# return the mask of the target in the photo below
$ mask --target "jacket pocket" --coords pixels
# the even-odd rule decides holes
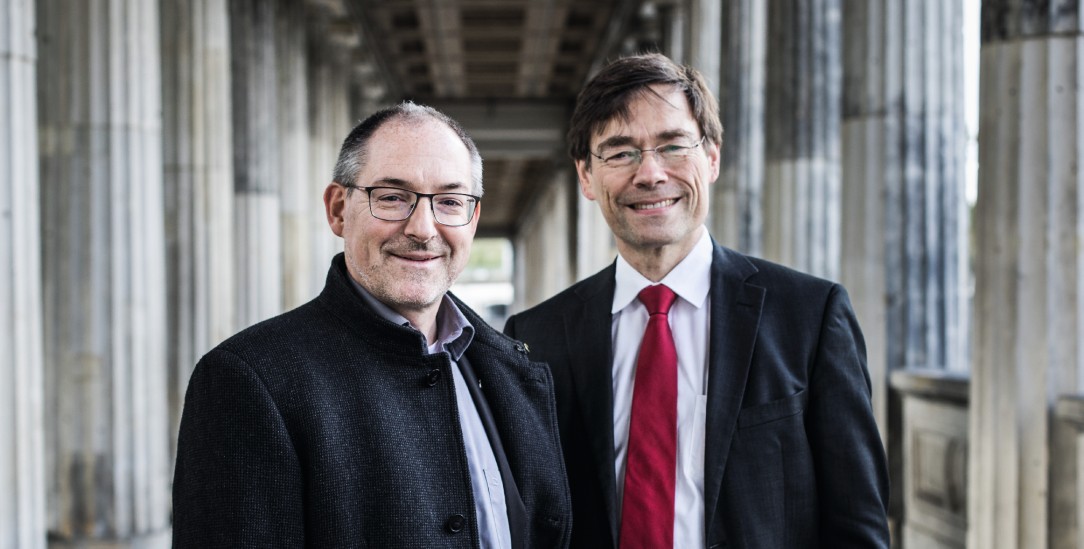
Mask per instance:
[[[809,397],[804,389],[790,396],[770,402],[749,407],[741,410],[738,420],[738,429],[744,429],[772,422],[802,413],[805,409]]]

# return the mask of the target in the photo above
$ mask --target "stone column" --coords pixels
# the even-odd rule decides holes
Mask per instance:
[[[315,55],[312,63],[308,64],[308,94],[310,98],[309,137],[310,162],[309,171],[310,192],[321,197],[324,188],[331,182],[333,169],[339,150],[339,146],[346,135],[333,136],[334,127],[330,105],[330,68]],[[309,260],[315,269],[318,265],[326,269],[329,265],[331,257],[342,248],[342,240],[333,235],[324,216],[309,218],[308,237],[315,245]],[[324,280],[317,277],[316,281],[322,288]]]
[[[575,270],[574,277],[576,281],[589,277],[613,262],[617,255],[617,247],[612,233],[596,202],[586,199],[580,191],[575,172],[569,171],[571,181],[567,183],[571,189],[570,193],[575,193],[576,205],[575,220],[576,237],[575,242]]]
[[[226,0],[163,0],[161,7],[163,58],[163,149],[167,239],[167,276],[169,323],[169,368],[171,429],[177,428],[190,372],[201,356],[236,330],[233,270],[233,198],[232,129],[230,121],[229,29]]]
[[[900,401],[887,390],[890,372],[904,369],[965,370],[966,268],[964,178],[963,169],[965,140],[962,97],[962,2],[930,0],[894,0],[887,2],[844,0],[843,193],[842,282],[847,286],[865,334],[875,413],[888,449],[894,483],[901,486],[903,461],[916,456],[902,456]],[[893,515],[899,517],[905,493],[893,490]]]
[[[980,108],[979,192],[975,215],[977,243],[975,313],[976,321],[970,426],[972,445],[970,466],[968,547],[977,548],[1079,547],[1074,470],[1077,458],[1072,430],[1056,429],[1051,419],[1054,404],[1061,393],[1081,393],[1084,364],[1084,245],[1084,188],[1079,164],[1084,155],[1082,85],[1084,78],[1081,8],[1074,2],[1037,3],[1024,0],[985,0],[982,5]]]
[[[726,4],[723,10],[722,70],[719,96],[721,120],[724,130],[721,163],[721,175],[713,191],[711,227],[713,235],[723,244],[753,255],[763,255],[763,217],[762,190],[764,183],[765,143],[765,93],[767,25],[767,4],[762,0],[736,0]]]
[[[769,0],[768,7],[767,98],[765,192],[764,252],[766,257],[819,276],[835,279],[839,276],[841,199],[840,148],[841,62],[840,0]]]
[[[722,49],[721,26],[723,19],[723,10],[722,3],[717,0],[689,0],[689,8],[688,57],[686,64],[694,67],[704,76],[713,95],[719,98],[720,80],[720,57]]]
[[[338,88],[345,83],[329,61],[323,48],[310,45],[310,57],[313,61],[307,65],[311,115],[309,119],[310,165],[307,191],[317,209],[316,214],[308,217],[308,237],[312,245],[309,262],[313,273],[311,293],[319,292],[323,287],[332,256],[342,250],[342,240],[332,233],[323,214],[322,195],[324,189],[332,180],[332,174],[341,143],[360,118],[352,117],[345,111],[349,106],[346,100],[348,89]]]
[[[42,290],[41,286],[38,154],[38,135],[36,123],[36,58],[34,4],[31,0],[0,0],[0,171],[0,448],[6,449],[0,453],[0,493],[0,547],[39,549],[46,546],[43,420]]]
[[[538,175],[538,184],[544,186],[533,206],[525,215],[513,244],[516,251],[514,279],[515,299],[512,308],[513,312],[524,310],[537,304],[566,288],[572,283],[573,269],[569,247],[571,223],[571,205],[576,203],[571,200],[570,193],[577,189],[568,183],[574,177],[570,170],[554,169],[551,173]]]
[[[235,262],[238,326],[242,328],[283,311],[282,262],[279,155],[283,153],[279,145],[278,120],[281,115],[278,97],[278,78],[275,43],[277,3],[265,0],[229,0],[231,51],[231,71],[235,209],[234,214]]]
[[[278,74],[278,99],[280,106],[277,113],[278,137],[281,153],[277,156],[280,181],[279,194],[281,203],[282,287],[284,308],[291,309],[315,297],[312,291],[314,270],[310,258],[312,243],[306,230],[306,220],[316,213],[323,220],[322,194],[313,193],[313,184],[309,179],[310,166],[309,127],[308,117],[310,108],[307,81],[306,5],[292,0],[279,0],[275,40]],[[325,272],[321,271],[319,281],[323,281]]]
[[[169,440],[166,344],[161,93],[158,2],[154,0],[101,0],[93,2],[38,1],[38,45],[42,70],[38,74],[43,229],[44,317],[46,400],[48,526],[51,547],[74,547],[108,543],[112,547],[169,547]]]
[[[688,53],[686,49],[686,40],[688,11],[684,2],[656,2],[650,4],[650,8],[654,13],[654,17],[658,25],[659,37],[658,44],[660,53],[669,56],[675,63],[686,64],[688,60]],[[626,48],[625,54],[630,55],[640,53],[637,47]]]

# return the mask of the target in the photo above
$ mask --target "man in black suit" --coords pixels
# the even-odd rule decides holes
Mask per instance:
[[[705,229],[710,185],[719,174],[721,131],[716,103],[698,72],[654,54],[621,59],[604,68],[580,93],[569,129],[570,150],[584,197],[597,202],[614,235],[619,253],[615,263],[536,307],[510,318],[504,331],[527,344],[533,359],[548,362],[555,380],[559,428],[573,497],[573,547],[676,547],[805,548],[888,547],[887,505],[888,485],[883,448],[872,413],[863,339],[846,293],[841,286],[716,245]],[[657,295],[674,303],[654,311]]]
[[[558,439],[552,379],[545,365],[530,362],[523,346],[496,331],[446,291],[465,266],[477,225],[483,166],[474,143],[453,120],[430,108],[406,103],[376,113],[355,127],[342,146],[333,181],[324,192],[327,219],[334,233],[344,239],[344,253],[334,257],[323,292],[308,304],[242,331],[202,357],[190,380],[181,424],[174,484],[174,547],[374,547],[565,548],[570,536],[570,502]]]

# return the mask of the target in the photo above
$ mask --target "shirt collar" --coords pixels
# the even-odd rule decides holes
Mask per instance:
[[[659,282],[674,291],[678,296],[698,309],[704,305],[710,289],[711,267],[713,250],[711,240],[707,230],[703,230],[700,238],[689,253]],[[636,299],[640,291],[653,283],[637,271],[619,254],[616,261],[615,282],[615,290],[611,313],[616,313],[624,309]]]
[[[446,292],[436,315],[437,331],[436,341],[427,346],[430,354],[448,350],[453,360],[459,361],[461,357],[473,339],[474,328]],[[348,277],[352,285],[365,304],[379,316],[395,324],[418,330],[407,319],[376,298],[352,277]]]

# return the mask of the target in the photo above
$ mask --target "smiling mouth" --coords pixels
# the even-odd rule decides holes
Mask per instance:
[[[665,208],[672,205],[677,202],[677,199],[668,199],[650,203],[646,203],[634,204],[629,207],[635,210],[644,210]]]
[[[434,260],[438,258],[438,256],[410,256],[406,255],[392,254],[396,257],[404,260],[418,263],[422,263]]]

